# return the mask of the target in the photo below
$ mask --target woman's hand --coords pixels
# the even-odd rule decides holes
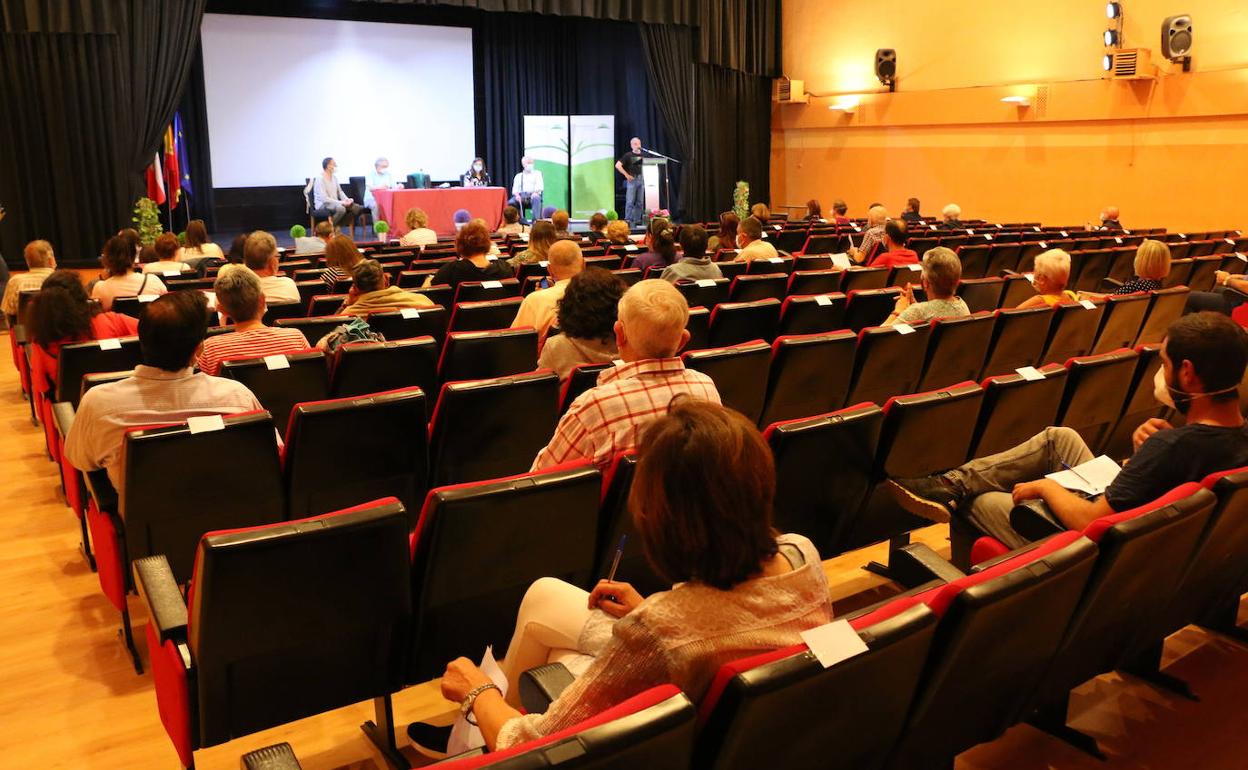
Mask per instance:
[[[913,289],[910,283],[903,287],[896,301],[893,313],[898,315],[914,303]]]
[[[474,664],[468,658],[460,657],[449,663],[441,679],[440,685],[443,697],[457,704],[461,703],[471,690],[481,685],[488,684],[492,681]]]
[[[644,599],[630,584],[623,582],[600,580],[590,594],[588,605],[590,609],[600,609],[616,618],[620,618],[627,614],[641,604]]]

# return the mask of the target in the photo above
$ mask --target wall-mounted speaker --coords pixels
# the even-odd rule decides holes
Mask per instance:
[[[1183,14],[1168,17],[1163,20],[1161,30],[1161,54],[1167,59],[1173,61],[1189,56],[1193,41],[1192,32],[1192,20],[1190,15]]]
[[[896,77],[897,55],[895,49],[877,49],[875,56],[875,74],[882,84],[889,86],[890,91],[895,89]]]

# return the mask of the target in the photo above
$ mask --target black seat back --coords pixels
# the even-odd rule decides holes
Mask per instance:
[[[1000,277],[987,277],[976,279],[964,279],[959,284],[957,292],[972,313],[987,311],[992,312],[1000,307],[1005,283]]]
[[[868,327],[877,326],[883,323],[891,313],[901,292],[899,287],[864,290],[857,290],[849,292],[845,311],[844,326],[856,332]]]
[[[1026,276],[1018,275],[1012,275],[1004,278],[1004,286],[1000,303],[1001,308],[1016,308],[1023,302],[1035,296],[1036,292],[1033,285]]]
[[[1138,357],[1134,350],[1124,349],[1115,352],[1075,358],[1067,362],[1067,384],[1058,418],[1059,424],[1073,428],[1078,431],[1091,451],[1097,455],[1105,448],[1109,435],[1130,395],[1132,383],[1137,369]]]
[[[852,404],[867,401],[882,404],[894,395],[917,392],[931,329],[925,325],[903,334],[897,327],[869,327],[859,332],[850,391],[845,403]]]
[[[196,666],[191,698],[197,698],[199,746],[220,744],[239,736],[397,691],[402,684],[402,662],[411,623],[410,578],[407,517],[397,501],[381,501],[313,520],[210,535],[199,543],[189,615],[190,646]]]
[[[371,314],[368,318],[368,323],[371,329],[385,337],[388,342],[427,336],[432,337],[441,345],[446,336],[450,313],[444,308],[437,306],[432,308],[409,309],[405,311],[393,311]]]
[[[933,320],[930,325],[930,338],[922,376],[916,390],[925,391],[945,387],[968,380],[977,380],[985,362],[996,320],[991,313],[973,316],[938,319]]]
[[[829,269],[816,270],[797,270],[790,275],[787,291],[788,295],[828,294],[840,291],[841,281],[843,275],[842,271]]]
[[[456,288],[454,299],[455,304],[466,302],[479,302],[516,297],[520,296],[521,285],[517,279],[513,278],[498,280],[491,280],[476,282],[462,282]]]
[[[334,315],[342,308],[348,298],[348,294],[332,293],[326,293],[311,297],[307,305],[307,316],[314,317]]]
[[[1016,373],[989,377],[982,383],[985,390],[984,402],[969,457],[983,457],[1013,447],[1035,435],[1045,428],[1056,424],[1065,388],[1067,371],[1062,365],[1052,364],[1037,369],[1044,379],[1029,380]]]
[[[741,412],[752,422],[757,423],[762,413],[768,385],[768,368],[771,356],[771,347],[761,339],[728,347],[686,352],[681,357],[687,367],[707,375],[714,381],[723,405]]]
[[[997,320],[994,329],[992,341],[982,374],[983,378],[1009,373],[1021,367],[1036,365],[1043,351],[1053,317],[1053,309],[1046,307],[1023,309],[1003,309],[996,312]]]
[[[599,512],[599,525],[594,575],[599,576],[609,574],[622,537],[627,539],[617,572],[617,578],[629,582],[643,595],[669,590],[672,584],[658,575],[649,562],[634,524],[630,503],[630,494],[637,463],[634,449],[617,454],[605,474]]]
[[[561,388],[559,410],[561,416],[567,410],[575,399],[588,390],[596,386],[599,375],[613,365],[609,363],[602,364],[583,364],[575,366],[569,373]]]
[[[329,316],[311,316],[303,318],[278,319],[274,326],[285,328],[295,328],[304,334],[309,346],[315,346],[319,340],[339,326],[350,321],[351,316]]]
[[[729,298],[730,281],[725,278],[711,279],[707,278],[694,281],[681,281],[675,284],[677,289],[685,298],[690,307],[700,306],[711,308],[723,302],[727,302]]]
[[[439,352],[437,341],[430,337],[394,341],[352,343],[340,346],[335,354],[330,382],[330,398],[344,398],[360,396],[416,386],[428,394],[437,391],[437,364]]]
[[[1139,294],[1106,296],[1103,316],[1097,334],[1096,342],[1091,352],[1095,354],[1108,352],[1125,347],[1131,347],[1139,332],[1149,307],[1150,299],[1147,295]]]
[[[1139,334],[1135,341],[1135,345],[1159,343],[1164,339],[1168,327],[1183,314],[1190,291],[1185,285],[1152,292],[1149,310]]]
[[[726,347],[757,339],[761,339],[768,342],[774,340],[779,322],[781,302],[772,298],[752,302],[730,303],[722,303],[711,311],[708,335],[708,344],[712,347]]]
[[[131,370],[141,362],[141,352],[137,336],[104,342],[108,349],[102,348],[100,340],[61,345],[59,350],[56,389],[53,400],[57,402],[68,402],[77,407],[83,388],[83,378],[89,374]],[[119,348],[111,348],[115,344],[120,344]]]
[[[290,365],[286,368],[270,369],[265,358],[226,360],[221,366],[221,376],[239,381],[249,389],[272,416],[274,426],[284,435],[293,405],[303,402],[325,400],[329,394],[329,381],[325,353],[318,351],[287,354],[285,358]]]
[[[868,267],[854,266],[843,271],[841,282],[840,291],[847,294],[852,291],[862,291],[886,288],[891,274],[891,269],[887,267]]]
[[[786,297],[782,304],[778,336],[802,335],[831,332],[844,329],[846,298],[843,294],[834,293],[815,295],[793,295]]]
[[[504,299],[456,303],[451,315],[449,330],[458,332],[475,331],[482,331],[494,329],[506,329],[511,327],[522,301],[518,296]]]
[[[538,345],[538,334],[534,328],[518,328],[489,331],[449,333],[443,347],[439,363],[439,378],[442,383],[460,381],[501,377],[533,371],[537,367]]]
[[[1104,311],[1105,304],[1103,300],[1084,300],[1078,304],[1060,304],[1053,308],[1054,316],[1050,327],[1048,340],[1040,358],[1041,363],[1063,363],[1072,358],[1086,355],[1092,350]]]
[[[1135,350],[1137,354],[1136,368],[1126,400],[1116,424],[1107,441],[1104,452],[1116,460],[1120,461],[1130,457],[1134,450],[1132,438],[1134,432],[1146,419],[1162,416],[1167,408],[1156,400],[1154,393],[1154,381],[1157,370],[1163,365],[1159,355],[1160,344],[1138,346]]]
[[[786,273],[775,272],[773,273],[749,274],[736,277],[731,283],[729,300],[733,302],[751,302],[771,298],[778,300],[783,300],[786,294],[789,277]]]
[[[849,330],[829,333],[778,337],[773,344],[764,411],[759,421],[760,429],[777,422],[828,413],[844,406],[848,393],[856,346],[856,336]]]

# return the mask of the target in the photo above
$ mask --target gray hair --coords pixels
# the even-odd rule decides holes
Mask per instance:
[[[385,273],[378,261],[370,259],[365,259],[358,263],[352,270],[352,276],[356,290],[361,294],[379,290],[384,287]]]
[[[218,308],[236,322],[243,322],[255,320],[261,316],[264,296],[259,277],[249,269],[236,269],[220,273],[214,282],[213,288]]]
[[[935,247],[925,253],[922,260],[922,274],[932,298],[950,298],[955,294],[961,278],[961,262],[957,255],[947,247]]]
[[[956,204],[950,203],[943,208],[942,213],[945,219],[949,220],[961,218],[961,208]]]
[[[388,158],[381,156],[376,159],[374,165],[375,167],[379,165],[383,162],[389,163]]]

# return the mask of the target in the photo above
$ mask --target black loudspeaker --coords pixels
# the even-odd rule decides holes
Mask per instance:
[[[875,57],[875,73],[880,82],[890,86],[895,82],[896,76],[896,59],[897,57],[895,49],[877,49]]]
[[[1163,20],[1161,30],[1161,53],[1167,59],[1172,61],[1189,56],[1192,45],[1192,20],[1190,15],[1184,14],[1167,17]]]

